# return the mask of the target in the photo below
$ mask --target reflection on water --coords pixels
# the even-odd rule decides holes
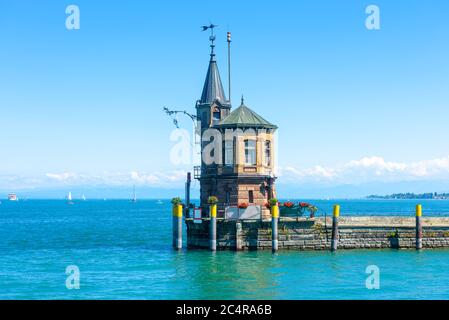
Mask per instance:
[[[256,296],[260,299],[275,299],[279,296],[277,290],[279,284],[276,281],[281,272],[276,256],[271,256],[271,253],[245,252],[211,252],[204,250],[199,251],[181,252],[175,254],[174,263],[176,266],[176,277],[172,280],[184,282],[188,280],[190,285],[185,298],[190,299],[250,299]]]
[[[401,299],[432,298],[447,299],[449,291],[449,277],[445,271],[449,265],[449,250],[433,250],[418,252],[411,250],[388,250],[352,250],[333,253],[327,252],[279,252],[275,254],[268,252],[222,252],[212,253],[205,251],[179,252],[174,260],[177,267],[177,274],[168,290],[184,285],[183,294],[172,293],[170,298],[205,299]],[[367,275],[365,271],[368,265],[377,265],[381,273],[381,290],[368,290],[365,286]]]

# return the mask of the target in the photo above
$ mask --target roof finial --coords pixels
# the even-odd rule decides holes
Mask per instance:
[[[211,61],[214,61],[215,53],[214,54],[214,49],[215,45],[214,42],[216,38],[214,34],[214,28],[218,26],[211,23],[209,26],[202,26],[202,31],[205,31],[209,29],[211,30],[211,35],[209,38],[209,39],[211,43],[210,48],[211,46],[211,52],[210,57],[211,55]]]
[[[242,93],[241,101],[241,105],[244,105],[244,97]]]

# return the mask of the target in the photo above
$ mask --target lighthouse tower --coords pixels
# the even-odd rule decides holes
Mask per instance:
[[[218,200],[218,217],[226,217],[225,213],[232,208],[248,205],[257,209],[260,213],[262,218],[269,218],[269,210],[264,206],[269,199],[275,197],[274,174],[274,133],[277,127],[269,122],[245,105],[243,96],[239,107],[231,112],[231,104],[225,95],[214,51],[214,43],[215,37],[211,36],[211,50],[209,64],[201,96],[196,105],[197,118],[199,119],[201,136],[201,167],[196,169],[195,176],[200,182],[200,191],[201,207],[205,210],[208,206],[207,200],[209,196],[216,196]]]

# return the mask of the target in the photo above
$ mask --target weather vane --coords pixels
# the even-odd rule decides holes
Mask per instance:
[[[209,26],[205,26],[207,25],[201,27],[203,32],[209,29],[211,30],[211,34],[209,38],[210,42],[211,40],[211,46],[210,44],[211,50],[211,57],[215,56],[214,55],[214,46],[215,48],[214,42],[216,39],[215,35],[214,34],[214,28],[218,27],[218,26],[211,23]]]
[[[214,32],[214,28],[218,27],[218,25],[215,25],[211,23],[209,26],[202,26],[202,31],[207,31],[205,30],[211,29],[211,35],[210,40],[213,41],[215,40]]]

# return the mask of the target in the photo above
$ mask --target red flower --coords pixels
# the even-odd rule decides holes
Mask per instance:
[[[308,207],[311,205],[305,202],[301,202],[298,204],[302,207]]]
[[[291,208],[294,206],[294,203],[289,201],[288,202],[284,202],[284,204],[282,204],[286,207]]]
[[[248,206],[248,204],[244,202],[243,202],[239,204],[238,207],[238,208],[242,209],[246,209]]]

